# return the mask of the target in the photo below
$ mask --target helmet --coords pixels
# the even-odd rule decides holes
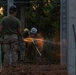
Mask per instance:
[[[11,7],[10,5],[9,12],[16,12],[17,11],[17,7],[15,5],[12,5]]]
[[[26,38],[29,36],[29,32],[28,28],[25,28],[23,33],[23,37]]]
[[[34,26],[32,29],[31,27],[30,33],[34,34],[37,33],[37,30]]]
[[[27,27],[26,29],[25,27],[24,32],[29,31]]]

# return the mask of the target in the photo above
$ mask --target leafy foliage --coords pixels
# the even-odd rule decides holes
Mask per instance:
[[[25,19],[28,27],[30,30],[32,27],[36,27],[38,30],[38,32],[42,33],[44,38],[44,39],[49,38],[50,38],[52,39],[48,41],[54,41],[52,42],[57,43],[52,45],[52,44],[45,43],[44,49],[43,52],[44,56],[46,59],[44,60],[49,61],[46,63],[59,63],[60,61],[60,47],[59,43],[58,45],[56,44],[60,42],[60,0],[31,0],[35,2],[31,4],[30,7],[26,7],[25,9],[26,9],[25,15]]]
[[[30,30],[32,27],[36,27],[38,30],[38,32],[42,33],[45,40],[47,38],[52,38],[50,39],[56,43],[60,42],[60,0],[29,0],[29,3],[31,1],[30,5],[24,5],[25,9],[25,16],[24,14],[25,18],[25,22]],[[54,63],[53,62],[57,62],[59,63],[60,57],[59,55],[60,51],[60,45],[54,45],[46,44],[48,45],[44,44],[46,45],[44,50],[45,50],[46,55],[48,55],[47,58],[47,60],[50,60],[48,62]],[[18,6],[18,11],[20,8],[20,6]],[[2,17],[3,16],[0,16],[0,20]],[[5,7],[4,7],[5,9],[7,8]],[[54,61],[52,62],[50,61]],[[6,14],[6,11],[5,12]],[[58,60],[55,60],[56,59]]]
[[[39,1],[41,0],[35,0],[35,1],[39,2],[38,1],[42,3],[33,3],[31,7],[27,10],[25,15],[28,23],[28,27],[31,28],[33,26],[37,27],[39,31],[43,33],[45,37],[48,37],[53,36],[57,31],[59,34],[60,28],[59,30],[60,26],[60,11],[59,13],[60,9],[60,1],[58,0],[51,0],[48,4],[43,2],[46,2],[43,0]]]

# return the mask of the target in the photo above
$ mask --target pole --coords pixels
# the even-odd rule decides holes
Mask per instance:
[[[9,8],[12,4],[13,6],[14,0],[7,0],[7,15],[9,15]]]
[[[13,5],[14,4],[14,0],[7,0],[7,15],[9,15],[9,7]],[[10,50],[10,58],[9,56],[10,60],[10,65],[12,62],[12,57],[11,48]]]
[[[35,43],[33,42],[34,45],[39,55],[42,56],[42,55],[39,50]]]
[[[0,73],[2,70],[2,53],[1,46],[1,42],[0,44]]]

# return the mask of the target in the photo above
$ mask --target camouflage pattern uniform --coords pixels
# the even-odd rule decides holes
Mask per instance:
[[[3,64],[5,65],[9,65],[10,61],[10,50],[12,55],[12,57],[11,55],[12,63],[13,64],[17,64],[18,58],[18,49],[19,51],[18,46],[18,39],[16,34],[11,34],[13,35],[5,35],[4,37],[4,41],[2,46],[4,55],[4,59]]]
[[[17,29],[20,28],[21,28],[21,22],[19,21],[20,20],[15,17],[11,15],[7,16],[6,16],[2,19],[1,24],[3,25],[3,29],[4,39],[2,47],[3,49],[3,54],[4,54],[3,58],[4,56],[3,60],[4,66],[6,63],[6,65],[10,64],[10,51],[11,49],[12,58],[11,56],[12,62],[12,64],[16,64],[18,60],[18,51],[19,53],[18,44],[18,34],[19,36]]]

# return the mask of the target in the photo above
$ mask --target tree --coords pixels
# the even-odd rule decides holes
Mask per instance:
[[[47,0],[46,1],[42,0],[32,0],[36,2],[34,3],[33,3],[31,7],[30,6],[29,10],[26,11],[26,16],[27,14],[26,18],[28,23],[28,25],[31,29],[31,26],[34,26],[38,28],[40,32],[41,31],[42,32],[44,36],[48,37],[53,36],[57,31],[59,34],[60,30],[60,11],[59,13],[60,9],[60,1],[58,0],[52,0],[49,2],[47,2]]]
[[[60,39],[60,0],[13,0],[16,1],[23,1],[21,2],[25,1],[29,1],[30,3],[30,5],[26,3],[27,4],[23,3],[19,3],[15,4],[19,7],[18,8],[19,11],[17,12],[20,12],[20,7],[23,6],[24,6],[25,11],[24,9],[24,15],[22,14],[24,16],[25,26],[26,27],[27,25],[30,30],[32,27],[36,27],[38,30],[38,32],[42,33],[42,34],[45,40],[46,39],[52,39],[48,41],[52,41],[56,43],[59,43]],[[60,51],[59,52],[60,49],[59,44],[57,45],[58,44],[52,45],[52,48],[50,44],[48,45],[46,42],[45,45],[46,43],[46,48],[45,49],[50,51],[47,53],[52,52],[53,54],[51,55],[55,57],[52,59],[55,61],[54,58],[55,58],[58,56]],[[4,6],[3,7],[6,9],[7,4]],[[20,13],[18,14],[19,16],[20,18]],[[57,59],[59,60],[59,56]],[[53,51],[51,51],[49,50],[52,50]],[[2,3],[1,7],[2,5],[3,5]],[[58,55],[56,55],[57,53]]]

